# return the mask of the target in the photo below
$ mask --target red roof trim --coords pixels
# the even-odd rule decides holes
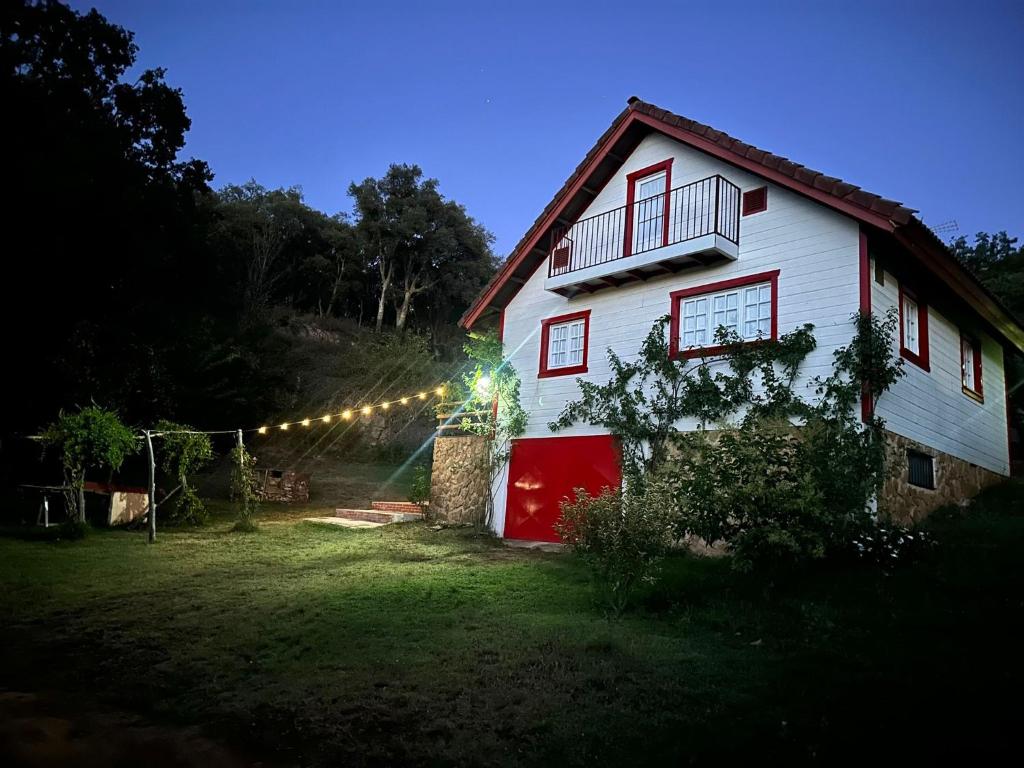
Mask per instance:
[[[473,303],[460,320],[460,324],[468,330],[478,320],[483,311],[519,265],[523,262],[536,246],[546,230],[552,225],[560,214],[563,206],[562,202],[578,192],[585,184],[590,174],[604,158],[606,148],[612,146],[622,135],[630,124],[625,118],[631,113],[628,107],[616,119],[609,131],[602,137],[559,192],[519,243],[500,270]]]
[[[637,120],[682,142],[784,187],[791,189],[861,221],[891,232],[896,228],[889,218],[822,190],[814,182],[823,175],[797,165],[783,158],[782,162],[792,167],[793,173],[787,174],[750,159],[707,139],[644,114],[636,114]],[[725,135],[714,132],[720,137]]]

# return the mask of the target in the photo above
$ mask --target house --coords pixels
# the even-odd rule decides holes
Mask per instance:
[[[578,393],[577,377],[605,383],[610,377],[606,348],[630,358],[657,318],[671,313],[671,343],[676,354],[688,354],[709,344],[716,326],[727,323],[746,338],[771,337],[813,322],[818,345],[802,369],[803,380],[830,372],[834,351],[852,340],[856,310],[883,313],[895,305],[900,317],[899,352],[907,374],[875,403],[862,402],[864,415],[876,407],[899,465],[878,501],[880,511],[916,520],[943,503],[961,500],[1010,474],[1004,354],[1024,348],[1024,329],[960,264],[910,209],[633,97],[514,249],[504,266],[461,318],[466,329],[491,321],[501,330],[505,352],[521,377],[521,401],[530,416],[526,433],[512,445],[510,459],[495,488],[495,532],[510,538],[553,540],[559,500],[581,486],[593,492],[620,482],[618,458],[611,436],[583,423],[554,435],[547,426]]]

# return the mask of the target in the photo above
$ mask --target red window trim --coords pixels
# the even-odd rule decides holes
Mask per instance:
[[[759,283],[770,282],[772,311],[770,336],[766,340],[776,341],[778,337],[778,278],[781,271],[777,269],[742,277],[734,278],[675,291],[670,294],[670,325],[669,354],[671,359],[715,356],[726,349],[721,345],[707,346],[684,351],[679,350],[682,299],[697,295],[708,294]],[[758,343],[756,340],[746,343]]]
[[[742,196],[742,215],[745,216],[756,214],[767,210],[767,184],[760,187],[745,191]],[[747,206],[748,195],[764,189],[763,201],[760,207]]]
[[[667,245],[669,233],[669,217],[668,194],[671,189],[671,171],[674,158],[671,158],[627,174],[627,202],[625,227],[624,258],[632,254],[632,240],[636,181],[659,172],[665,171],[665,187],[666,201],[663,218],[662,246]]]
[[[982,351],[979,338],[965,334],[961,331],[960,335],[961,381],[963,393],[972,399],[976,400],[983,403],[984,399],[982,370]],[[968,342],[971,346],[973,350],[973,361],[975,389],[972,389],[963,383],[964,350],[964,342]]]
[[[586,373],[588,369],[589,326],[591,309],[561,315],[541,320],[540,361],[539,365],[538,378],[545,378]],[[549,332],[550,326],[573,321],[584,319],[584,326],[582,360],[580,365],[552,368],[548,368]]]
[[[928,329],[928,310],[927,305],[916,292],[905,288],[901,281],[899,288],[899,294],[898,301],[899,305],[900,347],[900,355],[925,371],[930,372],[929,340]],[[907,348],[904,343],[904,299],[905,295],[918,304],[919,353],[915,353]]]

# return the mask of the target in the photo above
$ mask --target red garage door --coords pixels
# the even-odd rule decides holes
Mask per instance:
[[[619,449],[611,436],[596,436],[523,439],[512,441],[504,533],[505,538],[541,541],[559,541],[553,527],[560,514],[559,504],[563,498],[574,498],[573,489],[581,487],[596,495],[605,487],[619,487],[621,480]]]

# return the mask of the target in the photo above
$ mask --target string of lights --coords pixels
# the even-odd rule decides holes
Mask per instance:
[[[309,427],[315,424],[330,424],[336,419],[347,422],[357,418],[369,416],[378,411],[387,411],[394,406],[405,406],[418,401],[424,401],[433,396],[442,397],[445,391],[444,384],[431,390],[421,391],[415,394],[388,401],[384,401],[345,409],[339,412],[329,413],[314,418],[308,417],[297,421],[285,422],[273,425],[266,425],[245,431],[265,435],[274,430],[285,431],[293,427]]]

